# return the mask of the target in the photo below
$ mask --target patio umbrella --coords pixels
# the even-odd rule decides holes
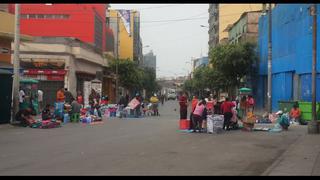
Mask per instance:
[[[245,88],[245,87],[238,90],[242,93],[251,92],[251,89],[249,88]]]

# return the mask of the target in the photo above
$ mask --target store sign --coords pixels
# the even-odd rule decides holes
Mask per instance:
[[[65,65],[65,60],[61,59],[55,59],[37,58],[22,58],[21,61],[21,66],[25,67],[26,68],[32,69],[33,68],[52,69],[63,69]]]
[[[24,74],[33,75],[37,75],[41,74],[48,75],[57,75],[64,76],[66,74],[66,70],[51,70],[45,69],[41,70],[37,69],[27,69],[29,70],[24,70]]]
[[[7,48],[0,48],[0,53],[3,54],[9,54],[10,50]]]

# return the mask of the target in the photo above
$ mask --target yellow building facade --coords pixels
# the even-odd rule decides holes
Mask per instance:
[[[223,42],[228,40],[228,31],[226,31],[226,28],[229,26],[227,25],[231,25],[238,20],[243,13],[249,11],[256,11],[263,10],[263,4],[219,4],[219,42]]]
[[[14,39],[15,16],[12,14],[5,12],[0,11],[0,63],[11,64],[12,64],[11,59],[11,53],[12,55],[11,47],[11,43]],[[22,41],[28,40],[32,40],[32,36],[22,35],[20,37]]]
[[[133,60],[134,50],[134,35],[133,37],[134,29],[134,18],[136,15],[137,14],[136,11],[130,11],[130,35],[127,31],[125,27],[125,25],[123,21],[120,17],[120,15],[117,10],[113,9],[109,9],[109,17],[115,21],[119,27],[119,28],[118,32],[114,32],[115,40],[117,41],[118,39],[118,44],[117,42],[115,42],[116,46],[115,48],[117,49],[118,48],[119,58],[122,59],[128,59]],[[118,28],[112,28],[116,30]],[[116,33],[120,32],[119,33],[119,34]],[[114,51],[116,51],[117,54],[117,50]]]

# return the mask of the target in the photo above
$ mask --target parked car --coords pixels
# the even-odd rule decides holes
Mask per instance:
[[[177,96],[178,95],[174,92],[170,92],[172,93],[168,93],[168,100],[172,100],[170,99],[175,100],[176,100]]]

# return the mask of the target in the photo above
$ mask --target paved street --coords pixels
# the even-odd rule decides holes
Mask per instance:
[[[37,129],[14,127],[7,125],[0,125],[0,175],[260,175],[270,168],[279,157],[294,143],[306,134],[306,126],[292,126],[289,131],[280,133],[256,132],[250,133],[238,131],[231,131],[219,135],[201,134],[195,134],[178,132],[178,106],[176,101],[169,101],[160,110],[161,116],[137,119],[119,119],[107,120],[102,125],[86,126],[79,124],[68,124],[61,128],[53,129]]]

